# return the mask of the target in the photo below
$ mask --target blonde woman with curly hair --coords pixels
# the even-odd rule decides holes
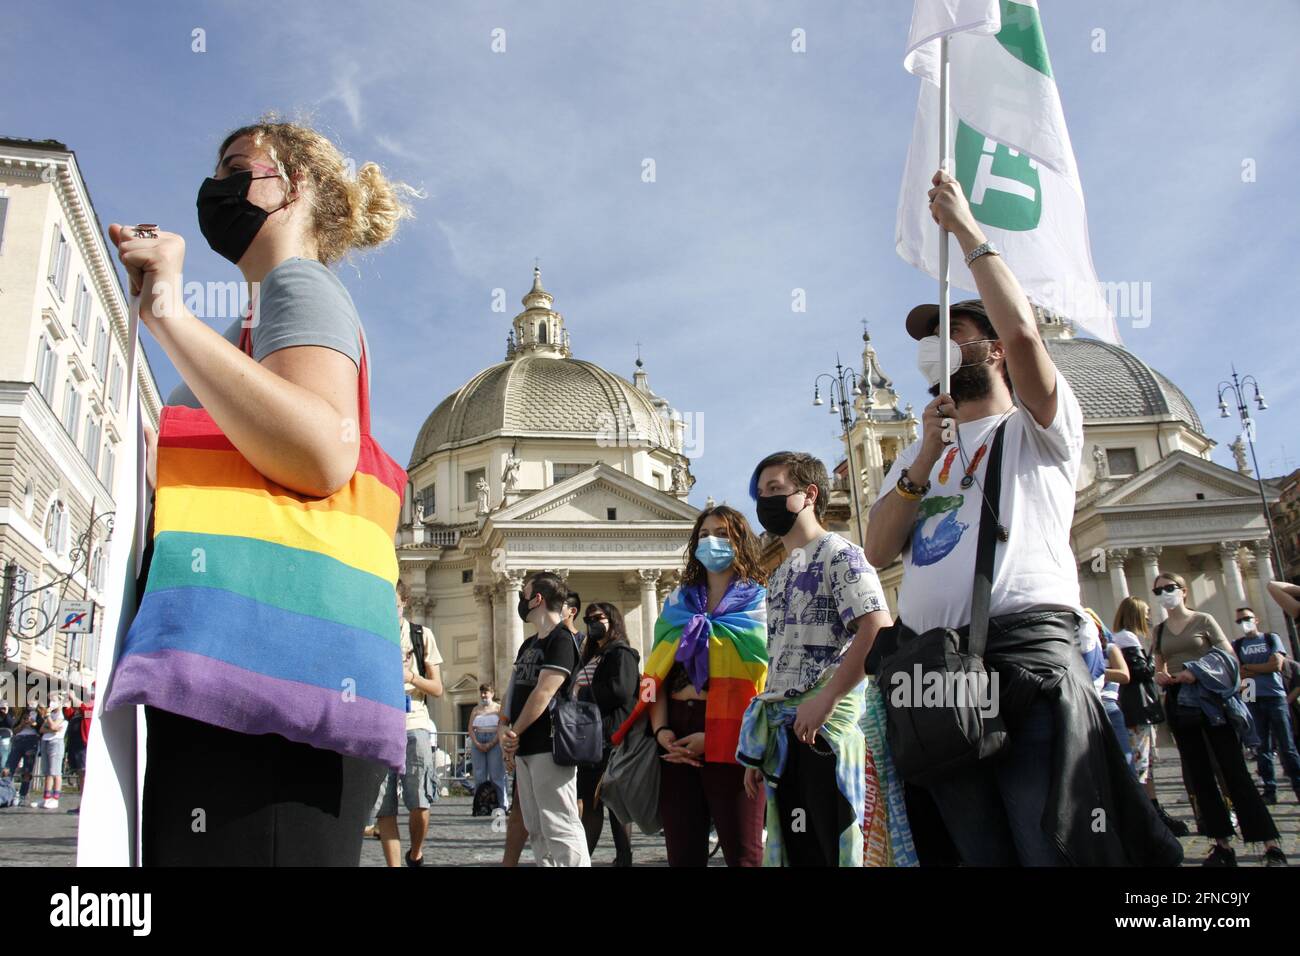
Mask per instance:
[[[408,209],[401,198],[408,188],[388,181],[377,166],[368,162],[353,174],[335,144],[307,126],[266,119],[227,134],[217,152],[215,172],[201,184],[197,200],[199,228],[212,249],[237,266],[249,288],[250,322],[238,317],[220,334],[190,313],[179,299],[186,244],[180,235],[150,226],[111,225],[109,232],[140,303],[141,318],[184,380],[168,395],[167,404],[203,408],[253,469],[297,495],[325,499],[350,482],[358,466],[361,405],[364,330],[349,293],[328,267],[353,249],[376,247],[391,238]],[[361,835],[382,771],[376,762],[294,741],[273,733],[241,733],[157,707],[145,706],[148,736],[141,824],[143,865],[358,865]],[[147,470],[151,487],[158,487],[156,437],[150,433]],[[195,833],[195,808],[204,810],[205,827]],[[240,339],[247,323],[252,340]]]

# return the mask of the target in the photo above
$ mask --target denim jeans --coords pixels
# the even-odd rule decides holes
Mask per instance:
[[[1137,777],[1137,771],[1134,765],[1133,756],[1130,744],[1129,734],[1122,711],[1117,701],[1107,698],[1102,699],[1105,710],[1125,758],[1126,763]]]
[[[1041,823],[1049,790],[1055,730],[1048,702],[1041,698],[1033,703],[1014,727],[1008,727],[1009,742],[997,756],[978,763],[928,788],[965,866],[1061,866],[1067,861]]]
[[[497,792],[499,806],[507,812],[510,807],[509,792],[506,787],[506,773],[500,745],[496,744],[485,753],[476,747],[471,747],[470,752],[475,789],[486,780],[490,780]],[[485,744],[496,739],[496,732],[477,732],[473,734],[479,742]]]
[[[6,765],[13,777],[19,777],[19,767],[23,773],[20,785],[20,797],[25,799],[31,787],[31,774],[34,773],[40,742],[39,736],[35,734],[24,734],[12,738],[10,751]]]
[[[1248,704],[1259,740],[1256,767],[1265,792],[1276,792],[1274,752],[1280,753],[1285,771],[1296,791],[1300,795],[1300,758],[1293,737],[1286,698],[1282,696],[1257,697]]]

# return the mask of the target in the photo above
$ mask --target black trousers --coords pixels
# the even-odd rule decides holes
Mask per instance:
[[[146,866],[358,866],[368,813],[375,801],[384,769],[375,763],[293,742],[277,734],[247,735],[147,706],[147,758],[142,807],[142,863]]]
[[[1202,829],[1206,836],[1213,838],[1230,838],[1234,832],[1211,762],[1211,751],[1218,765],[1238,818],[1243,838],[1248,842],[1277,840],[1278,832],[1270,814],[1247,769],[1240,739],[1229,723],[1212,727],[1201,712],[1178,708],[1178,685],[1171,685],[1166,692],[1166,711],[1171,732],[1177,745],[1191,796],[1195,798]]]
[[[853,808],[840,791],[836,775],[836,758],[825,738],[819,733],[811,746],[796,739],[791,727],[784,729],[789,736],[786,763],[775,791],[783,844],[789,866],[837,867],[839,863],[839,836],[855,819]]]

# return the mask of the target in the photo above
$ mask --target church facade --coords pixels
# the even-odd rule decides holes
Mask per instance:
[[[509,330],[504,361],[484,369],[437,405],[418,432],[408,467],[409,484],[397,540],[400,575],[412,591],[406,617],[433,629],[443,658],[444,697],[432,706],[439,731],[464,731],[468,711],[478,700],[478,684],[491,681],[503,696],[515,655],[527,634],[515,608],[525,579],[536,570],[558,571],[586,604],[595,600],[615,604],[624,615],[630,642],[643,652],[650,646],[659,606],[679,578],[686,544],[698,510],[686,501],[693,479],[683,448],[685,427],[681,415],[651,388],[640,358],[631,381],[573,356],[564,319],[535,269],[532,286]]]
[[[1037,308],[1039,330],[1055,364],[1074,390],[1084,412],[1084,445],[1070,545],[1079,570],[1082,600],[1109,624],[1120,601],[1131,593],[1152,606],[1153,623],[1165,615],[1149,593],[1158,569],[1178,573],[1188,580],[1190,605],[1214,616],[1231,640],[1236,607],[1249,603],[1269,630],[1286,635],[1286,621],[1265,590],[1276,576],[1269,546],[1268,529],[1257,486],[1239,452],[1234,470],[1210,460],[1214,442],[1208,438],[1194,405],[1174,383],[1121,346],[1075,336],[1070,320]],[[861,374],[867,386],[855,402],[855,418],[849,435],[860,470],[864,512],[883,494],[883,477],[901,449],[918,439],[919,424],[909,405],[900,410],[898,394],[866,335]],[[892,609],[896,608],[903,567],[898,560],[880,573]],[[831,500],[852,509],[851,496],[832,492]],[[1271,504],[1279,492],[1265,484]]]

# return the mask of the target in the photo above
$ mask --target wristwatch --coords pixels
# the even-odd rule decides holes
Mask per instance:
[[[964,257],[964,263],[968,268],[975,259],[987,254],[996,255],[1001,255],[991,241],[985,241],[973,249]]]

